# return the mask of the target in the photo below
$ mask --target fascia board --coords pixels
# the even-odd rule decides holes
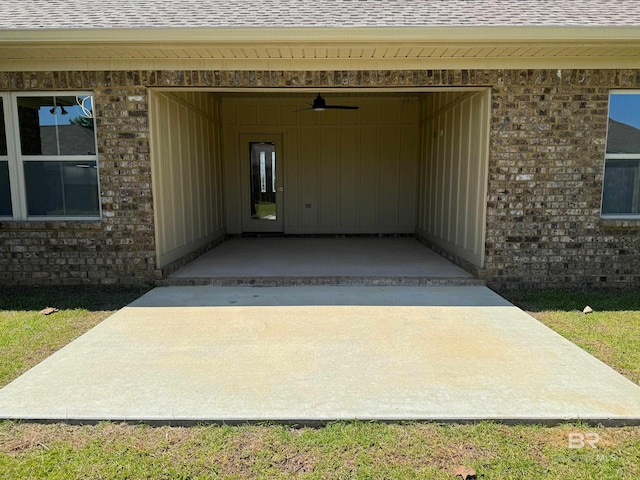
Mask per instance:
[[[39,44],[48,43],[53,44],[82,42],[99,43],[135,43],[139,44],[168,43],[200,43],[204,42],[261,43],[277,42],[286,43],[318,42],[331,43],[429,42],[433,41],[470,42],[490,42],[494,43],[513,42],[554,43],[595,41],[618,42],[640,41],[640,27],[533,27],[529,26],[515,27],[494,26],[490,27],[444,27],[312,28],[163,28],[121,29],[0,29],[0,44]]]

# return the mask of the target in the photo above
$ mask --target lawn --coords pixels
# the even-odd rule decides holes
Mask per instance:
[[[337,422],[316,428],[264,424],[239,426],[155,427],[105,423],[93,426],[31,424],[0,422],[0,479],[173,479],[222,478],[395,479],[454,479],[457,466],[475,469],[479,478],[504,479],[623,479],[640,478],[640,427],[608,428],[572,423],[551,427],[525,425],[509,426],[487,422],[468,425],[446,425],[431,423],[399,423]],[[4,289],[0,294],[0,386],[5,384],[142,293],[142,289]],[[524,292],[508,293],[509,299],[638,383],[640,378],[640,296],[632,294],[592,294],[554,291],[533,294]],[[48,305],[61,310],[49,317],[37,313]],[[587,315],[580,312],[587,303],[595,312]],[[587,442],[597,438],[594,449]]]
[[[132,301],[144,292],[144,288],[61,288],[5,288],[0,294],[0,386],[3,386],[110,315],[116,310]],[[53,307],[60,310],[54,314],[48,316],[38,313],[46,307]]]

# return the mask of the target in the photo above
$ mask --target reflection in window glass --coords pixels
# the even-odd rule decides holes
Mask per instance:
[[[50,96],[46,97],[18,97],[18,110],[21,153],[25,155],[95,155],[94,123],[92,118],[88,118],[87,112],[83,111],[83,100],[88,97],[64,96]],[[91,102],[84,102],[85,108]]]
[[[603,202],[602,208],[603,213],[612,214],[633,214],[640,213],[640,160],[610,160],[606,162],[605,171]]]
[[[12,211],[11,196],[9,180],[8,161],[0,161],[0,216],[12,216]]]
[[[0,216],[12,216],[12,212],[11,195],[9,179],[8,161],[0,158]],[[6,133],[4,115],[4,106],[3,99],[0,97],[0,156],[6,157],[8,154]]]
[[[612,93],[610,99],[604,182],[602,201],[602,213],[606,215],[635,215],[640,214],[640,92]]]
[[[640,93],[638,94],[613,94],[610,96],[609,119],[609,128],[607,142],[607,153],[635,153],[640,154]]]
[[[7,148],[6,129],[5,127],[4,112],[3,98],[0,98],[0,156],[6,156],[8,153]]]
[[[30,161],[25,163],[25,179],[27,194],[27,208],[29,216],[70,216],[95,217],[99,216],[98,189],[96,161]]]
[[[276,170],[275,157],[275,147],[274,143],[250,142],[250,149],[250,194],[251,218],[260,220],[273,221],[277,220],[276,196],[275,181]]]

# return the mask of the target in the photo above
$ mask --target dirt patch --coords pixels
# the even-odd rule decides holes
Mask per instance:
[[[65,425],[51,425],[29,424],[9,423],[8,428],[4,429],[0,432],[0,453],[15,454],[26,452],[35,449],[47,449],[51,443],[56,442],[69,444],[75,448],[81,448],[84,442],[82,436],[75,433],[82,427],[76,427]]]
[[[193,438],[195,432],[189,428],[169,427],[152,428],[134,426],[123,424],[104,423],[97,425],[78,426],[61,424],[26,424],[6,422],[0,433],[0,453],[13,454],[23,453],[36,449],[46,449],[55,444],[64,444],[76,450],[84,448],[90,443],[99,442],[107,446],[124,443],[141,450],[153,450],[158,448],[175,447]]]
[[[283,471],[289,473],[296,474],[312,472],[315,468],[318,462],[318,458],[308,453],[295,453],[293,454],[288,454],[284,459],[277,463],[278,468]]]
[[[450,446],[436,448],[430,461],[430,464],[448,472],[458,465],[466,465],[478,463],[488,463],[497,457],[497,453],[490,449],[481,447],[471,444],[448,445]]]

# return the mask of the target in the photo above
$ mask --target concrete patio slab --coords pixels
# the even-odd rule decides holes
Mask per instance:
[[[453,284],[457,285],[484,284],[469,273],[436,253],[412,237],[268,237],[250,238],[233,238],[222,243],[172,274],[160,283],[165,286],[208,284],[222,286],[232,286],[245,284],[266,286],[297,285],[428,285]]]
[[[555,422],[573,419],[616,425],[640,423],[640,388],[485,287],[292,287],[262,288],[201,286],[156,288],[56,353],[0,391],[0,418],[29,420],[93,422],[102,420],[155,422],[173,424],[200,422],[238,422],[268,420],[311,423],[342,419],[465,421],[487,419],[508,422]]]

